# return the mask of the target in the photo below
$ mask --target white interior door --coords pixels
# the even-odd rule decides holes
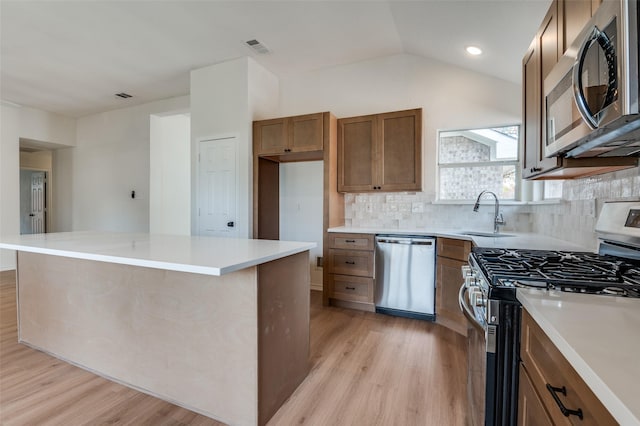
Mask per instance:
[[[236,210],[236,155],[237,137],[199,141],[198,201],[198,235],[229,237],[237,237]]]
[[[45,172],[33,172],[31,175],[31,210],[29,214],[31,221],[31,233],[37,234],[38,233],[45,233]]]

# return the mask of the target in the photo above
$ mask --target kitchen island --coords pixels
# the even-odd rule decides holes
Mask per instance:
[[[73,232],[2,237],[0,248],[17,250],[18,337],[21,342],[115,381],[229,424],[246,425],[265,424],[306,376],[309,368],[309,250],[315,243],[118,233]]]

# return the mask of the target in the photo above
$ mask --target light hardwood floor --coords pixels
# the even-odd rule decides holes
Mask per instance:
[[[269,422],[268,426],[309,425],[398,425],[404,426],[465,425],[466,389],[466,351],[464,338],[432,323],[322,306],[320,292],[311,292],[311,371],[306,379]],[[4,271],[0,275],[0,425],[222,425],[216,421],[112,382],[40,352],[17,343],[15,275]]]

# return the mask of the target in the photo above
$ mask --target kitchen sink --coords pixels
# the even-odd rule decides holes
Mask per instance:
[[[498,233],[488,232],[466,231],[461,232],[462,235],[472,236],[487,237],[493,238],[506,237],[512,237],[516,235],[510,234]]]

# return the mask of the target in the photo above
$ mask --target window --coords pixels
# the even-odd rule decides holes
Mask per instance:
[[[453,131],[442,131],[439,135],[439,200],[474,200],[481,191],[486,190],[492,191],[501,199],[515,199],[518,193],[520,181],[519,151],[519,126],[511,126]]]

